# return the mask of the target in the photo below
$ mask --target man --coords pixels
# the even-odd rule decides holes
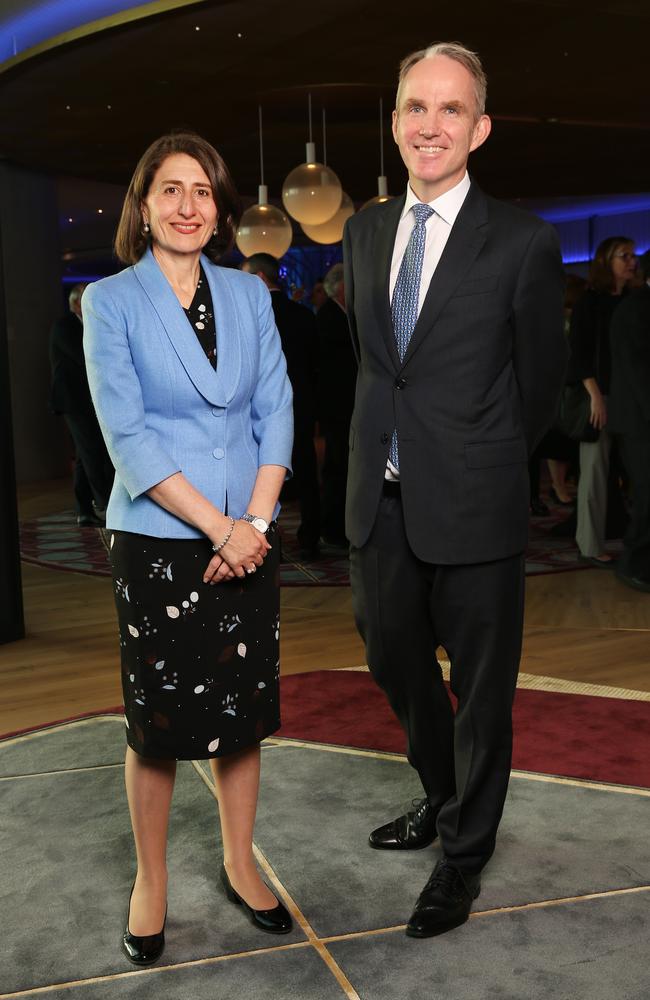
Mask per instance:
[[[406,930],[410,936],[429,937],[464,923],[480,890],[480,873],[492,854],[508,782],[511,757],[511,714],[521,647],[528,512],[528,457],[553,417],[565,370],[566,348],[562,325],[563,271],[555,230],[539,219],[484,195],[466,173],[467,158],[490,134],[490,120],[484,113],[485,77],[477,56],[458,44],[442,43],[413,54],[402,63],[392,132],[408,172],[407,196],[365,209],[347,222],[344,240],[346,302],[360,370],[351,429],[346,526],[351,545],[351,573],[356,621],[365,641],[369,666],[407,733],[409,761],[417,770],[427,795],[418,808],[372,832],[369,843],[377,849],[406,850],[426,846],[439,836],[443,856],[420,895]],[[459,701],[455,718],[434,652],[442,644],[451,660],[451,689]]]
[[[342,263],[337,263],[325,274],[324,285],[328,299],[318,312],[316,318],[319,345],[318,380],[319,416],[321,431],[325,439],[325,452],[322,473],[323,489],[321,522],[323,543],[348,550],[348,544],[345,534],[345,500],[348,458],[349,427],[354,403],[357,363],[352,347],[345,307],[344,272]]]
[[[64,416],[73,440],[75,452],[74,487],[77,511],[77,522],[81,527],[104,525],[104,516],[112,485],[114,472],[93,407],[86,373],[83,345],[82,297],[86,287],[84,283],[73,286],[68,297],[70,311],[55,323],[50,334],[50,358],[52,373],[50,405],[53,412]]]
[[[624,540],[624,550],[615,567],[616,576],[625,584],[641,591],[650,592],[650,250],[640,259],[640,270],[645,283],[643,287],[629,294],[617,308],[611,322],[610,335],[612,367],[607,423],[608,432],[619,435],[623,461],[630,480],[632,506],[630,522]]]
[[[242,270],[255,274],[265,283],[271,294],[273,311],[287,365],[287,371],[293,392],[294,428],[294,441],[292,457],[293,477],[292,486],[298,498],[300,509],[300,521],[297,537],[301,559],[312,560],[319,557],[320,517],[320,498],[314,437],[316,416],[316,379],[317,347],[315,318],[309,309],[288,298],[280,286],[278,260],[268,253],[260,252],[245,260],[242,265]]]

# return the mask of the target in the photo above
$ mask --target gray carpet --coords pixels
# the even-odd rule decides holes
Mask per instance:
[[[133,870],[133,854],[123,784],[123,722],[96,718],[0,745],[0,999],[17,991],[75,981],[82,984],[42,994],[60,1000],[142,1000],[216,1000],[244,996],[253,1000],[335,1000],[345,993],[312,946],[284,949],[287,944],[306,941],[300,928],[279,939],[256,931],[224,897],[217,883],[220,849],[215,802],[191,764],[180,765],[170,829],[170,886],[167,946],[159,969],[136,971],[118,951]],[[414,942],[398,931],[376,934],[362,933],[403,924],[439,853],[436,847],[405,855],[374,852],[366,844],[368,830],[396,814],[419,792],[417,780],[406,763],[287,744],[265,747],[256,841],[319,937],[362,932],[360,936],[327,945],[363,1000],[397,1000],[439,996],[445,1000],[588,1000],[648,1000],[644,939],[650,925],[650,891],[507,913],[479,914],[463,927],[434,941]],[[485,875],[479,911],[650,884],[647,838],[650,796],[514,777],[496,854]],[[269,951],[215,962],[204,960],[257,950]],[[101,976],[118,976],[103,983],[82,982]]]

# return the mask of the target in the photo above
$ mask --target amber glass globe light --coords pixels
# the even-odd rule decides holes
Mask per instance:
[[[342,240],[344,225],[346,221],[355,211],[353,202],[347,194],[343,191],[340,208],[331,219],[319,225],[313,225],[303,224],[301,227],[304,233],[313,241],[320,244],[331,245]]]
[[[321,163],[316,162],[314,142],[307,142],[306,147],[306,162],[290,172],[283,183],[282,198],[285,209],[294,219],[302,224],[319,225],[329,220],[338,210],[341,204],[342,190],[338,177],[330,168]]]
[[[236,246],[246,258],[255,253],[266,252],[279,259],[286,253],[292,242],[292,226],[284,212],[268,203],[268,190],[266,185],[258,185],[258,204],[250,207],[243,213],[236,236]]]
[[[387,191],[387,177],[382,175],[378,177],[378,194],[364,203],[359,210],[362,210],[372,205],[379,204],[392,200],[393,196],[390,196]]]

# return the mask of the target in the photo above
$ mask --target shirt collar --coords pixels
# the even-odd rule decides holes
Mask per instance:
[[[469,174],[466,171],[464,176],[459,183],[442,195],[427,204],[451,227],[454,223],[471,185]],[[407,187],[406,199],[401,217],[402,220],[415,204],[419,204],[420,200],[409,185]]]

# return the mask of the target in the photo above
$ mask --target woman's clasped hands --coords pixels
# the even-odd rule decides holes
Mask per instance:
[[[265,557],[271,546],[264,534],[247,521],[237,520],[234,524],[228,541],[211,559],[204,573],[203,583],[215,584],[253,573],[262,565]]]

